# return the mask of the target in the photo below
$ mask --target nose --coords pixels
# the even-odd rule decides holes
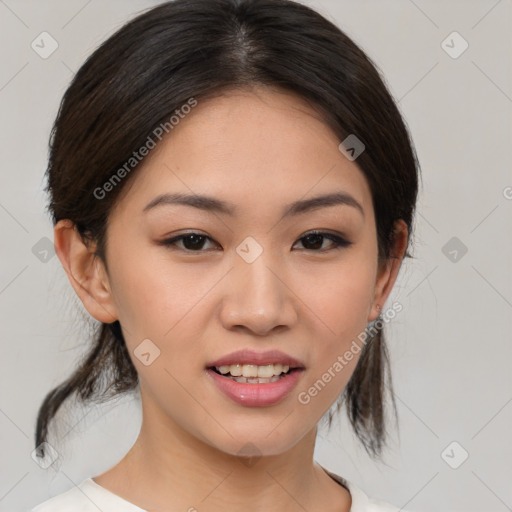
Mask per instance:
[[[252,335],[265,336],[292,326],[297,320],[297,309],[296,298],[291,289],[290,278],[286,276],[282,265],[267,261],[264,251],[254,262],[248,263],[237,256],[227,284],[221,307],[221,320],[225,328],[229,330],[248,330]]]

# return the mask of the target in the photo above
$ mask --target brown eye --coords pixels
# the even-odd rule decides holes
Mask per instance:
[[[188,233],[160,242],[164,245],[169,247],[192,252],[205,252],[203,249],[205,245],[205,242],[209,240],[213,242],[213,240],[208,236],[197,233]],[[181,242],[183,246],[176,245]]]
[[[339,249],[353,244],[340,236],[331,233],[318,231],[308,233],[299,239],[305,250],[317,252],[327,252],[334,249]],[[210,237],[199,233],[187,233],[162,241],[161,244],[171,248],[181,250],[187,252],[204,252],[209,249],[204,246],[208,241],[215,243]],[[330,246],[325,247],[324,244],[327,239],[330,242]]]
[[[341,248],[346,247],[352,244],[352,243],[337,235],[331,233],[316,231],[307,234],[299,239],[303,245],[306,250],[312,250],[316,252],[325,252],[333,249],[337,249]],[[330,241],[334,246],[322,248],[324,243],[326,239]]]

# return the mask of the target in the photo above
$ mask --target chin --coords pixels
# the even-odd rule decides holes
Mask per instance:
[[[289,431],[270,428],[266,423],[265,428],[259,429],[242,428],[229,430],[231,436],[223,431],[223,440],[204,439],[207,443],[214,448],[228,455],[239,457],[255,458],[277,456],[287,452],[295,446],[305,434],[294,431]]]

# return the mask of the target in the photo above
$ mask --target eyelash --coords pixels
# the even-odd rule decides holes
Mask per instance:
[[[312,235],[317,235],[330,240],[336,245],[333,248],[317,250],[313,249],[304,249],[304,250],[323,253],[333,250],[338,250],[352,245],[352,242],[350,242],[341,237],[331,233],[317,230],[314,230],[307,233],[298,239],[298,241],[302,240]],[[176,247],[176,243],[191,236],[198,236],[208,240],[214,241],[209,237],[200,233],[192,232],[183,234],[173,238],[161,241],[160,243],[168,248],[175,249],[190,253],[208,252],[204,250],[194,250],[179,248]]]

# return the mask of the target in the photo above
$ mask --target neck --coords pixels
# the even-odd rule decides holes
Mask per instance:
[[[222,512],[242,509],[246,512],[257,512],[265,509],[293,512],[318,509],[320,504],[325,502],[327,494],[333,498],[333,491],[339,498],[336,504],[330,504],[333,510],[345,510],[341,504],[345,503],[349,511],[350,499],[349,494],[329,477],[313,459],[316,436],[316,427],[309,432],[296,444],[284,452],[277,455],[261,455],[255,452],[253,457],[244,457],[223,452],[192,435],[166,416],[146,398],[143,402],[143,423],[137,440],[123,460],[111,470],[95,480],[145,510],[197,510],[206,509],[210,512]],[[248,443],[247,453],[255,446]],[[327,502],[323,508],[330,510]]]

